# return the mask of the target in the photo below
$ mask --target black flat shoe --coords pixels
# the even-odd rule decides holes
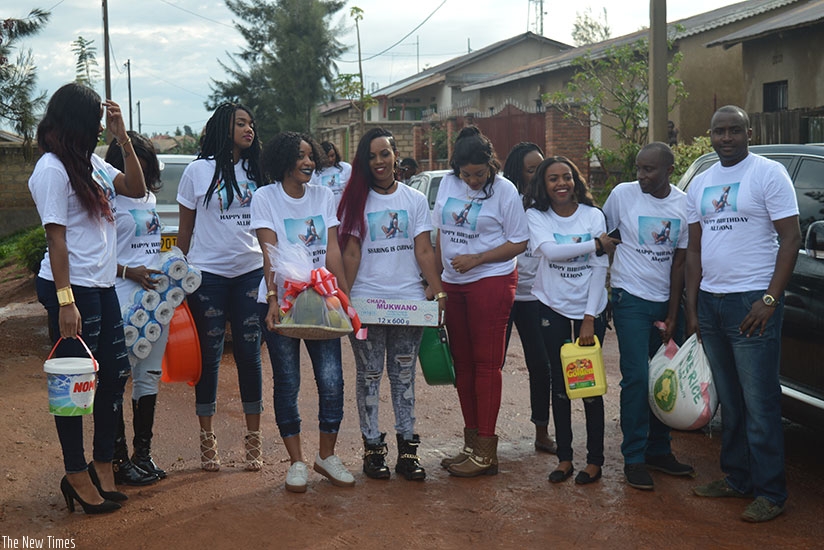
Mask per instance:
[[[144,486],[153,484],[160,480],[158,475],[146,471],[130,460],[128,459],[122,461],[113,463],[114,477],[115,483],[119,485],[140,486]]]
[[[578,484],[583,485],[592,483],[601,479],[602,474],[602,470],[600,467],[597,472],[594,476],[590,476],[590,474],[583,470],[578,473],[575,479],[575,483]]]
[[[559,483],[564,481],[571,477],[574,471],[574,467],[571,467],[566,471],[558,469],[555,470],[550,473],[548,478],[550,482],[555,483]]]
[[[70,513],[75,511],[74,501],[76,500],[81,506],[86,514],[100,514],[113,512],[121,508],[120,504],[111,500],[104,499],[103,503],[97,504],[90,504],[83,501],[68,480],[66,476],[61,479],[60,488]]]
[[[105,499],[118,502],[127,500],[128,496],[122,492],[116,491],[105,491],[101,488],[101,484],[93,462],[88,463],[88,472],[93,483],[102,497]]]

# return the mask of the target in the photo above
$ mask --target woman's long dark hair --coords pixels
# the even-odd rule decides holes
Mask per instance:
[[[207,122],[204,133],[201,139],[201,147],[197,159],[213,159],[215,163],[215,170],[209,187],[204,198],[204,204],[207,206],[213,194],[217,191],[219,182],[223,179],[227,195],[227,207],[231,205],[235,193],[241,193],[235,175],[233,152],[234,142],[234,131],[235,113],[239,110],[245,111],[249,116],[254,128],[254,118],[251,110],[241,104],[233,103],[220,104]],[[242,165],[249,180],[261,185],[263,180],[259,161],[261,146],[256,130],[252,144],[241,152]]]
[[[362,236],[366,234],[366,229],[363,215],[369,192],[374,182],[371,170],[369,165],[372,141],[377,138],[387,137],[397,160],[398,153],[393,134],[387,130],[379,127],[373,128],[366,132],[359,142],[353,162],[351,175],[348,183],[345,188],[338,206],[337,216],[341,223],[339,227],[339,243],[343,251],[349,239],[355,234]]]
[[[301,141],[307,142],[311,148],[316,172],[320,170],[322,163],[322,151],[319,145],[308,135],[295,132],[281,132],[265,145],[261,158],[261,167],[264,178],[263,185],[277,181],[282,182],[286,174],[294,168],[299,158]]]
[[[524,158],[530,153],[534,151],[539,153],[543,159],[544,154],[542,150],[537,144],[530,142],[520,142],[514,146],[509,153],[504,164],[503,171],[503,176],[515,184],[520,194],[525,195],[529,182],[523,180],[524,164]]]
[[[534,208],[543,212],[547,211],[551,206],[551,201],[546,190],[545,175],[548,168],[552,165],[559,162],[566,164],[571,170],[574,183],[573,194],[577,203],[592,206],[597,206],[580,171],[574,163],[567,158],[562,156],[555,156],[553,157],[547,157],[538,167],[535,174],[528,185],[527,192],[524,197],[524,204],[526,208]]]
[[[145,167],[143,171],[144,178],[147,190],[156,193],[161,188],[162,184],[160,177],[160,168],[155,148],[150,140],[137,132],[131,131],[126,131],[131,141],[135,154],[139,160],[143,160]],[[121,148],[114,139],[109,146],[105,158],[107,162],[122,172],[124,171],[124,160]]]
[[[489,169],[489,177],[483,187],[484,195],[476,200],[484,200],[492,196],[493,192],[492,185],[501,166],[496,156],[492,142],[475,126],[465,126],[459,133],[454,146],[453,153],[450,163],[454,175],[460,178],[460,167],[470,164],[487,165]]]
[[[108,199],[102,189],[93,179],[91,159],[100,134],[101,98],[94,90],[76,83],[70,83],[59,88],[50,99],[44,117],[37,127],[37,144],[42,151],[55,154],[62,163],[67,173],[71,185],[84,209],[93,217],[103,216],[111,222],[113,217]]]
[[[320,143],[320,146],[323,150],[327,158],[322,159],[318,159],[318,161],[322,161],[324,162],[319,162],[319,166],[333,166],[341,169],[341,157],[338,149],[335,144],[329,141],[324,141]],[[335,161],[331,164],[329,164],[328,155],[329,151],[334,151],[335,157]]]

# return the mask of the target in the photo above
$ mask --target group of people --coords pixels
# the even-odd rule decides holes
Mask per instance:
[[[782,456],[776,455],[773,437],[780,437],[780,410],[774,406],[782,295],[798,227],[779,169],[746,153],[746,114],[738,108],[722,108],[713,119],[712,138],[722,162],[693,184],[689,197],[669,183],[674,157],[666,143],[651,143],[637,155],[637,181],[619,185],[599,209],[578,168],[566,157],[548,156],[535,143],[516,144],[501,167],[491,141],[472,125],[460,131],[431,215],[424,195],[398,181],[404,177],[393,135],[382,128],[369,129],[359,141],[351,167],[333,144],[296,132],[282,132],[261,144],[251,111],[240,104],[220,104],[206,125],[197,159],[186,168],[177,190],[180,215],[178,247],[202,274],[202,285],[187,298],[201,346],[202,374],[195,388],[202,470],[218,471],[222,463],[212,421],[217,409],[217,379],[229,322],[246,429],[243,441],[247,471],[263,467],[261,343],[265,341],[273,371],[275,420],[290,460],[284,488],[291,492],[306,492],[309,470],[303,454],[298,396],[301,378],[300,339],[277,332],[288,297],[275,249],[295,244],[310,249],[313,268],[326,268],[342,292],[352,297],[435,299],[449,335],[465,435],[457,453],[440,461],[452,476],[473,477],[498,473],[496,423],[501,403],[502,371],[512,324],[518,328],[530,377],[531,420],[535,425],[535,449],[559,456],[548,480],[558,484],[574,474],[571,404],[564,387],[560,350],[565,341],[577,339],[582,346],[604,341],[611,308],[621,355],[621,423],[626,481],[634,488],[653,489],[649,468],[675,475],[694,474],[671,453],[669,429],[652,415],[647,402],[647,362],[660,344],[675,335],[686,280],[686,332],[700,331],[715,374],[724,413],[722,467],[728,478],[695,490],[700,496],[757,496],[747,512],[755,522],[781,512],[786,495]],[[164,341],[149,357],[129,364],[118,297],[156,284],[159,232],[136,231],[133,211],[153,211],[160,172],[150,141],[125,130],[118,106],[79,84],[68,84],[53,95],[37,134],[43,152],[29,185],[47,233],[48,251],[37,279],[38,297],[46,308],[60,356],[83,355],[76,337],[81,335],[101,365],[95,398],[93,462],[85,463],[81,417],[55,417],[66,473],[60,487],[71,511],[76,500],[88,514],[115,511],[126,497],[115,484],[145,485],[167,476],[151,457],[152,427]],[[389,378],[398,453],[394,471],[408,480],[424,480],[415,419],[415,377],[423,328],[369,324],[364,334],[349,336],[357,370],[355,394],[363,443],[363,474],[374,479],[389,479],[388,444],[378,422],[379,391],[384,370]],[[305,340],[318,392],[318,446],[312,469],[339,487],[352,487],[356,480],[334,451],[343,415],[344,389],[340,339]],[[768,205],[769,213],[758,218],[764,238],[780,234],[780,245],[743,258],[764,263],[758,271],[728,255],[724,237],[743,245],[744,234],[701,231],[716,213],[698,195],[737,185],[737,211]],[[574,479],[583,486],[600,480],[604,461],[604,401],[600,396],[585,398],[587,463]],[[134,455],[128,458],[121,399],[128,375],[133,377]],[[113,140],[105,161],[94,154],[104,110]],[[753,161],[773,177],[763,190],[745,187]],[[756,378],[754,363],[775,370],[775,385]],[[558,441],[548,433],[551,409]],[[611,260],[611,300],[606,283]],[[747,272],[731,280],[732,267]],[[430,231],[437,231],[436,248],[431,247]],[[390,237],[395,247],[379,246]],[[139,237],[148,245],[130,246]]]

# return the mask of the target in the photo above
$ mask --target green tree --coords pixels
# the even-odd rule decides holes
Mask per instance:
[[[578,120],[582,125],[600,124],[603,130],[611,132],[618,141],[618,150],[608,149],[593,142],[589,142],[589,153],[597,159],[608,175],[607,189],[615,182],[616,172],[621,181],[631,181],[635,175],[635,158],[648,139],[648,115],[649,109],[648,76],[649,69],[648,40],[644,38],[631,43],[611,47],[597,55],[588,51],[573,62],[574,75],[563,90],[543,95],[544,102],[555,106],[569,117]],[[683,55],[679,52],[672,55],[667,69],[669,86],[669,112],[687,96],[684,84],[676,75]]]
[[[332,85],[336,68],[334,61],[345,50],[335,37],[339,29],[330,27],[330,21],[345,5],[345,1],[335,0],[226,0],[226,4],[242,23],[234,24],[247,43],[241,52],[230,56],[231,65],[221,64],[228,74],[228,79],[224,81],[213,80],[212,93],[206,105],[211,110],[224,101],[238,101],[248,106],[254,113],[259,133],[264,139],[281,130],[310,131],[316,105],[325,97]]]
[[[608,23],[606,7],[603,10],[603,20],[594,16],[590,7],[588,7],[582,12],[576,12],[576,18],[573,27],[572,35],[573,41],[576,46],[580,46],[592,44],[604,41],[611,37],[611,30]]]
[[[94,40],[86,40],[81,35],[76,40],[72,42],[72,50],[76,59],[76,73],[75,82],[94,88],[96,81],[100,78],[100,74],[97,68],[99,66],[96,57],[96,47],[93,46]]]
[[[12,124],[15,131],[22,135],[27,142],[31,140],[36,122],[35,112],[45,104],[46,92],[35,95],[36,71],[31,50],[19,51],[15,62],[11,63],[10,58],[19,38],[37,34],[48,21],[50,13],[40,9],[33,9],[25,19],[4,19],[0,28],[0,118]]]

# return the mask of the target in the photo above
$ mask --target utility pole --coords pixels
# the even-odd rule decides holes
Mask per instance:
[[[129,107],[129,130],[133,132],[132,113],[132,95],[131,86],[130,63],[130,59],[127,59],[125,66],[127,70],[128,97]]]
[[[649,116],[648,141],[667,141],[668,97],[668,87],[667,67],[668,55],[666,9],[666,0],[650,0],[649,63]]]
[[[140,101],[139,99],[136,103],[137,108],[138,124],[138,133],[142,134],[141,112],[140,107]]]
[[[417,69],[417,73],[420,73],[420,66],[419,39],[419,35],[416,35],[416,49]]]
[[[105,91],[105,99],[111,99],[111,79],[110,56],[109,30],[108,25],[108,15],[107,0],[102,0],[104,36],[104,69]]]

